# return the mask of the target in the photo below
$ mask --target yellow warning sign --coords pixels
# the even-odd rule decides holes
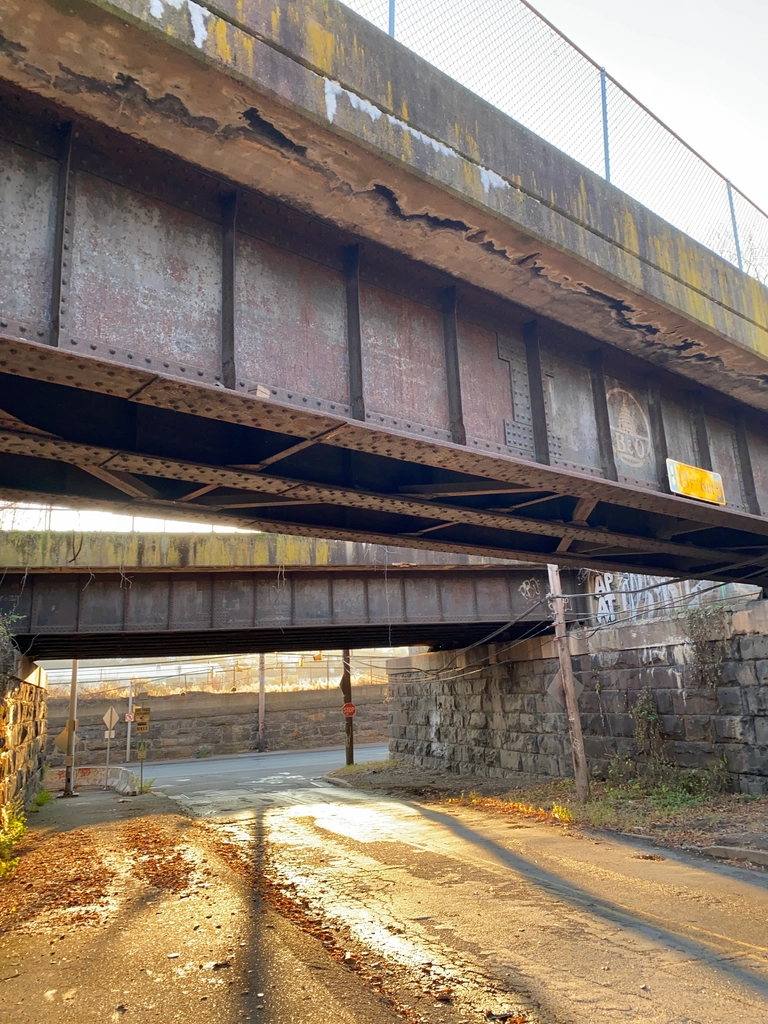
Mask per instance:
[[[675,493],[703,501],[720,505],[726,505],[726,500],[721,475],[717,473],[676,461],[668,458],[666,462],[669,483],[671,490]]]
[[[144,707],[134,706],[133,711],[135,718],[136,730],[139,733],[149,732],[150,716],[150,711],[149,707]]]

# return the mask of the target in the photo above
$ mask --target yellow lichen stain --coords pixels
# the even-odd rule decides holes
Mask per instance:
[[[468,160],[461,160],[460,163],[461,170],[467,190],[471,193],[479,196],[485,198],[480,171],[480,167],[476,164]]]
[[[407,101],[404,98],[401,103],[401,108],[400,115],[402,120],[406,122],[408,121],[408,115],[409,117]]]
[[[214,32],[215,37],[216,53],[221,59],[230,64],[232,63],[232,52],[229,44],[228,35],[228,23],[223,20],[216,18]]]
[[[246,34],[241,34],[240,37],[241,47],[245,57],[245,62],[249,72],[253,72],[254,66],[254,38]]]
[[[635,284],[642,284],[642,270],[637,259],[640,254],[639,232],[631,211],[625,208],[619,221],[615,221],[617,232],[617,236],[623,248],[619,250],[620,254],[621,270],[625,277]]]
[[[469,155],[471,159],[479,162],[481,158],[479,146],[475,138],[467,132],[465,135],[465,144]]]
[[[167,36],[173,38],[174,36],[174,30],[172,24],[169,23],[166,27],[166,32]]]
[[[271,14],[271,27],[273,35],[275,36],[279,35],[280,11],[280,7],[275,7]]]
[[[309,21],[306,26],[306,38],[308,58],[313,65],[322,71],[329,74],[332,72],[335,40],[333,34],[324,29],[317,22]]]

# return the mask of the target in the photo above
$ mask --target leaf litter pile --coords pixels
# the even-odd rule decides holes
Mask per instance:
[[[105,923],[125,900],[138,880],[163,892],[179,893],[189,888],[197,869],[189,850],[179,843],[178,830],[154,820],[140,819],[96,831],[83,829],[51,834],[29,832],[18,849],[19,864],[14,874],[0,885],[0,933],[41,926],[78,925],[99,925]]]

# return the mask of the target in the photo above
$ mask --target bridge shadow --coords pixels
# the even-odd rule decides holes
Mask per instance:
[[[738,982],[764,998],[768,996],[768,976],[764,977],[732,961],[723,959],[724,950],[673,930],[668,926],[629,908],[624,907],[579,886],[513,852],[450,815],[413,802],[413,807],[426,819],[447,829],[460,839],[482,850],[500,863],[516,872],[546,892],[554,894],[571,905],[612,924],[631,929],[645,938],[663,942],[696,958],[717,970],[731,981]],[[723,936],[713,936],[727,945],[742,947],[744,955],[755,954],[768,955],[768,949]],[[732,948],[727,952],[733,956]]]

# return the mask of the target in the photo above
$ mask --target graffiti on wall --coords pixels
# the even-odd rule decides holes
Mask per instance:
[[[587,591],[593,597],[596,621],[602,625],[660,618],[683,614],[686,610],[699,604],[744,598],[756,598],[760,592],[759,588],[742,584],[723,584],[714,588],[713,582],[698,580],[671,580],[665,577],[649,576],[624,572],[597,572],[590,570],[583,570],[582,578],[588,581]]]

